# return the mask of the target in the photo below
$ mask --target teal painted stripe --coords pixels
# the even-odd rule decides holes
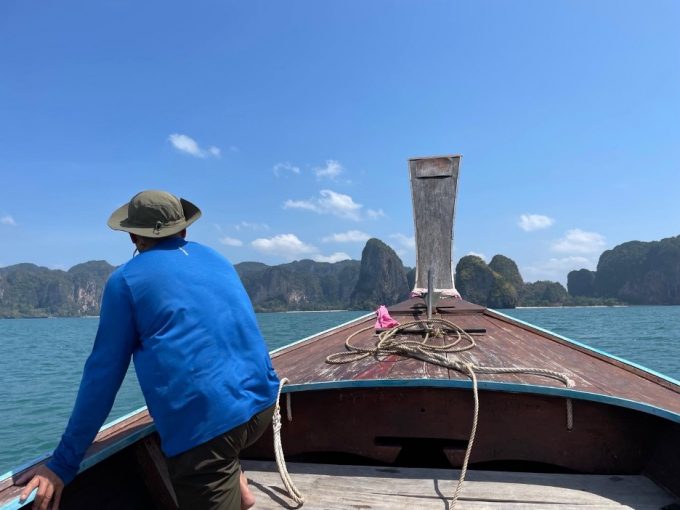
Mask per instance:
[[[93,466],[141,439],[156,431],[154,423],[151,423],[146,426],[138,430],[131,434],[129,434],[112,444],[90,456],[83,460],[80,467],[79,472],[80,473]]]
[[[99,432],[101,432],[134,416],[147,410],[147,406],[143,406],[123,416],[105,424],[105,425],[101,427]]]
[[[374,311],[363,316],[358,317],[349,321],[339,325],[320,332],[316,333],[304,338],[285,345],[270,351],[270,355],[274,355],[283,350],[291,347],[308,341],[314,338],[334,331],[343,328],[352,324],[356,322],[360,322],[372,316],[376,316]]]
[[[638,364],[611,354],[605,351],[597,349],[588,345],[571,339],[546,329],[502,313],[496,310],[489,310],[492,314],[496,314],[511,321],[519,323],[530,328],[556,337],[564,341],[601,355],[615,360],[655,376],[660,378],[677,386],[680,386],[680,381],[658,372]]]
[[[155,431],[155,425],[151,423],[135,432],[108,446],[102,450],[86,458],[80,465],[79,474],[139,440],[149,435]],[[0,476],[0,481],[3,481],[33,466],[50,458],[52,453],[46,453]],[[34,500],[37,490],[36,488],[23,503],[19,503],[19,498],[17,497],[0,506],[0,510],[17,510],[30,503]],[[101,428],[100,432],[108,429],[148,409],[144,406],[108,423]]]
[[[86,470],[125,448],[149,435],[155,431],[155,425],[151,423],[134,433],[128,435],[82,461],[78,474]],[[0,506],[0,510],[17,510],[33,501],[37,492],[36,488],[23,503],[19,503],[19,498],[17,497]],[[50,457],[52,454],[46,454],[31,462],[4,475],[2,480],[35,464]],[[122,417],[106,425],[102,430],[121,422]],[[136,411],[123,418],[127,418],[133,415],[140,411]]]
[[[51,453],[45,453],[1,475],[0,476],[0,482],[4,481],[9,478],[29,468],[34,465],[39,463],[51,457]]]
[[[52,453],[50,452],[41,455],[11,470],[1,475],[0,476],[0,482],[4,481],[9,478],[33,466],[50,458]],[[146,405],[136,410],[129,413],[106,424],[100,428],[99,432],[104,431],[138,414],[147,410]],[[156,430],[152,422],[149,426],[154,427],[151,431],[145,434],[146,436]],[[110,448],[119,443],[115,443],[114,445],[110,445]],[[88,467],[89,467],[94,464],[89,464]],[[120,447],[117,451],[124,447]],[[81,469],[79,472],[83,470],[81,465]],[[4,507],[0,507],[1,510]],[[86,460],[83,464],[88,461]]]
[[[19,498],[17,497],[4,504],[0,506],[0,510],[18,510],[23,507],[33,502],[38,489],[37,488],[33,490],[29,496],[23,503],[19,503]]]
[[[553,396],[596,402],[632,409],[680,423],[680,414],[648,404],[632,400],[600,394],[582,391],[569,388],[488,381],[481,381],[477,384],[479,389],[512,393],[533,394]],[[283,389],[283,393],[292,393],[306,391],[316,391],[338,389],[365,388],[423,387],[472,389],[471,381],[461,380],[397,379],[375,380],[348,380],[328,382],[320,382],[300,384],[286,384]]]

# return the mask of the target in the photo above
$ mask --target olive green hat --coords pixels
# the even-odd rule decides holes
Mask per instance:
[[[130,201],[113,212],[107,223],[110,228],[128,232],[146,237],[159,238],[170,236],[178,233],[200,218],[201,212],[199,208],[187,200],[175,196],[167,192],[150,190],[138,193]]]

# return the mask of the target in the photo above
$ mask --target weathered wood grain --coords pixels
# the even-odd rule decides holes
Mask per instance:
[[[486,333],[474,336],[477,346],[472,350],[447,355],[448,359],[470,362],[480,366],[541,368],[563,373],[574,381],[574,389],[594,394],[630,400],[680,414],[680,387],[662,379],[620,362],[499,315],[494,312],[461,300],[444,300],[453,302],[440,310],[440,317],[451,321],[465,329],[484,329]],[[351,343],[364,347],[373,347],[378,340],[371,328],[374,319],[370,317],[349,326],[326,333],[309,341],[279,352],[273,357],[274,365],[280,375],[296,383],[351,381],[383,379],[399,380],[420,379],[443,380],[467,380],[467,375],[418,360],[408,359],[399,356],[369,357],[356,362],[340,365],[329,365],[325,360],[329,354],[345,351],[344,342],[349,335],[364,328],[370,328],[354,336]],[[479,380],[564,388],[564,384],[557,380],[530,374],[479,374]],[[389,308],[402,323],[424,316],[423,299],[414,298]]]
[[[618,476],[516,473],[485,471],[469,471],[456,508],[490,509],[511,508],[544,509],[615,509],[628,508],[656,510],[674,502],[674,498],[643,476]],[[392,510],[433,509],[448,509],[459,474],[458,470],[368,467],[289,463],[288,468],[294,482],[305,496],[305,509],[388,509]],[[245,461],[244,465],[250,486],[257,498],[257,508],[264,510],[295,507],[285,492],[274,463]]]
[[[431,157],[408,160],[413,204],[416,239],[416,267],[415,288],[428,288],[427,277],[428,270],[432,270],[434,288],[439,289],[453,289],[452,258],[453,227],[459,167],[461,155],[454,156]]]
[[[282,439],[285,454],[292,459],[334,463],[337,455],[349,455],[366,462],[423,467],[459,466],[470,435],[473,409],[472,394],[466,389],[383,387],[297,392],[292,395],[293,420],[283,422]],[[507,394],[491,391],[481,391],[478,431],[471,458],[471,466],[495,464],[537,465],[585,473],[638,474],[644,470],[657,437],[665,422],[658,418],[622,408],[587,402],[574,402],[574,427],[567,430],[565,402],[563,398],[526,394]],[[264,438],[244,453],[244,458],[272,459],[271,435],[266,433]]]

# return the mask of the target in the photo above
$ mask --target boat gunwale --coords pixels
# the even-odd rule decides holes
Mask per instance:
[[[487,308],[483,313],[508,323],[514,323],[527,330],[540,334],[545,338],[566,345],[595,358],[609,363],[615,366],[620,366],[616,364],[618,363],[625,366],[619,367],[625,369],[632,373],[680,394],[680,381],[637,363],[615,355],[601,349],[596,348],[541,327],[503,313],[497,310]],[[610,363],[614,360],[616,363]]]
[[[100,449],[86,455],[79,468],[78,473],[79,474],[107,459],[118,452],[155,432],[156,428],[153,421],[133,431],[128,428],[149,414],[146,405],[135,410],[109,422],[101,427],[94,441],[93,446],[104,441],[111,441],[107,445]],[[16,486],[13,478],[18,476],[38,465],[44,463],[52,457],[52,452],[41,455],[7,472],[0,475],[0,496],[7,490]],[[13,510],[21,508],[29,504],[34,500],[37,489],[35,489],[24,502],[19,503],[19,495],[4,502],[0,501],[0,510]]]
[[[598,393],[569,388],[531,384],[510,383],[499,381],[487,381],[479,380],[477,385],[479,390],[485,390],[497,392],[559,397],[610,405],[641,412],[680,423],[680,413],[635,400]],[[472,382],[468,380],[416,378],[412,379],[377,379],[343,380],[324,382],[292,383],[285,385],[281,393],[290,394],[298,392],[361,388],[420,388],[425,387],[459,389],[472,389]]]
[[[499,320],[521,329],[536,333],[546,340],[551,341],[569,348],[620,369],[669,391],[680,393],[680,381],[635,363],[546,329],[489,308],[485,308],[480,312],[490,318]],[[479,380],[478,385],[479,389],[513,393],[532,394],[561,397],[607,404],[642,412],[678,423],[680,423],[680,413],[654,404],[603,392],[597,392],[528,383],[511,383],[500,381]],[[401,379],[341,379],[333,381],[314,381],[302,383],[289,383],[282,388],[283,393],[337,389],[377,387],[443,387],[472,389],[472,384],[469,380],[451,379],[411,378]],[[273,357],[289,353],[327,338],[362,322],[367,322],[375,313],[369,313],[344,323],[307,337],[271,351]],[[415,315],[420,315],[423,310],[419,310]],[[440,313],[444,318],[449,313]]]
[[[285,353],[293,351],[302,346],[302,344],[310,344],[328,337],[328,335],[334,333],[338,330],[352,326],[355,323],[363,322],[375,316],[375,312],[370,312],[346,322],[319,332],[313,334],[285,345],[275,348],[269,352],[270,356],[273,358]]]

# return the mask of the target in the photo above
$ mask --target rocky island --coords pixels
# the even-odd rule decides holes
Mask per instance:
[[[524,282],[515,261],[503,255],[495,255],[488,264],[482,258],[472,255],[463,256],[457,263],[455,274],[456,287],[466,300],[494,308],[511,308],[519,306],[561,306],[629,304],[680,305],[680,235],[658,241],[647,242],[633,241],[622,244],[601,254],[596,271],[584,269],[569,272],[566,290],[560,283],[550,281]],[[415,280],[415,270],[404,266],[394,250],[378,239],[370,239],[363,249],[361,261],[352,260],[330,263],[303,260],[277,265],[269,265],[257,262],[243,262],[235,265],[256,310],[268,312],[343,309],[372,310],[379,304],[392,304],[407,297]],[[98,314],[104,283],[115,267],[104,261],[91,261],[76,265],[67,271],[50,269],[27,263],[0,268],[0,318],[85,316]]]

